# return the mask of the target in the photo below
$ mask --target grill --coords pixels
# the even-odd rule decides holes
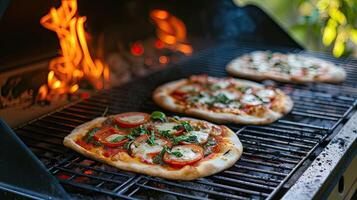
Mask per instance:
[[[60,182],[73,197],[79,198],[117,197],[127,199],[265,199],[273,199],[281,197],[296,180],[306,167],[318,154],[331,138],[343,125],[356,107],[356,72],[352,70],[357,61],[349,60],[336,60],[325,55],[314,52],[308,52],[292,49],[257,46],[246,44],[228,44],[204,50],[191,57],[185,59],[163,71],[156,72],[147,77],[138,79],[120,87],[101,92],[88,99],[80,100],[17,128],[15,131]],[[103,113],[112,114],[128,111],[147,111],[162,110],[151,100],[151,93],[158,86],[168,81],[185,77],[194,74],[206,73],[213,76],[227,76],[224,67],[233,58],[247,52],[268,49],[273,51],[292,52],[320,57],[342,65],[348,73],[347,81],[341,85],[319,84],[298,85],[288,84],[276,84],[292,97],[295,103],[292,112],[285,117],[270,125],[264,126],[244,126],[229,124],[230,128],[236,132],[243,144],[244,150],[242,157],[232,168],[215,175],[190,182],[172,181],[118,170],[114,168],[86,158],[62,146],[62,140],[75,127],[80,124],[102,115]]]

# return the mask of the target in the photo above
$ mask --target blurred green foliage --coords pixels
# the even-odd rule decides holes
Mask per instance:
[[[303,46],[310,50],[328,51],[332,52],[333,55],[337,57],[351,55],[351,53],[356,55],[357,49],[357,0],[233,0],[240,6],[247,4],[254,4],[260,7],[273,17],[287,32]]]

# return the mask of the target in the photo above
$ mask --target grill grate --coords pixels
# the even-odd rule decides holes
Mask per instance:
[[[229,127],[236,131],[244,146],[244,152],[240,160],[230,169],[215,175],[190,182],[172,181],[121,171],[109,166],[87,159],[62,146],[62,139],[76,126],[101,115],[108,108],[108,113],[112,114],[128,111],[151,111],[161,109],[151,101],[151,92],[159,85],[166,82],[193,74],[204,73],[216,76],[226,76],[224,66],[233,58],[244,53],[257,49],[256,47],[228,45],[203,51],[168,69],[111,90],[105,91],[29,123],[17,129],[17,133],[67,189],[73,196],[82,195],[86,198],[93,197],[93,191],[99,196],[108,196],[132,199],[142,198],[165,199],[204,199],[208,198],[231,199],[248,199],[255,198],[262,199],[275,197],[284,184],[324,140],[341,124],[347,119],[347,115],[356,107],[355,93],[357,97],[357,89],[353,88],[353,82],[350,76],[344,85],[331,85],[327,84],[305,85],[279,84],[279,86],[294,99],[295,105],[291,113],[282,119],[270,125],[264,126],[245,126],[230,124]],[[352,61],[343,61],[347,68],[354,65]],[[309,51],[308,55],[324,56]],[[282,51],[294,51],[290,49],[271,49]],[[333,59],[327,58],[335,62],[341,62]]]

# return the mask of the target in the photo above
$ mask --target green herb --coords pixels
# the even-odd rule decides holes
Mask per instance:
[[[264,100],[259,96],[255,94],[253,94],[260,102],[264,102]]]
[[[116,137],[113,139],[109,141],[112,142],[114,142],[112,143],[118,142],[126,138],[126,136],[124,135],[120,135]]]
[[[163,157],[166,152],[170,151],[168,147],[166,146],[164,146],[160,153],[161,154],[156,155],[153,159],[153,162],[156,164],[165,165],[164,160],[163,162]]]
[[[85,142],[88,143],[94,144],[96,146],[101,146],[102,144],[94,139],[93,137],[96,132],[100,130],[100,128],[96,127],[92,129],[91,129],[87,134],[84,139]]]
[[[85,140],[85,142],[89,143],[93,141],[93,137],[95,133],[99,130],[101,129],[97,127],[96,127],[92,129],[87,133]]]
[[[206,96],[204,95],[208,95],[204,92],[201,92],[197,94],[198,95],[188,97],[187,101],[188,100],[190,102],[197,102],[202,98]]]
[[[155,145],[155,132],[154,131],[150,131],[150,135],[147,141],[148,144],[152,146],[153,145]]]
[[[205,157],[213,153],[211,149],[206,149],[204,153],[204,155]]]
[[[245,93],[249,88],[250,87],[238,86],[235,88],[241,92],[241,93]]]
[[[184,128],[185,128],[186,132],[192,131],[194,129],[192,127],[188,122],[184,121],[182,122],[181,123]]]
[[[174,136],[171,135],[169,130],[164,130],[166,131],[159,131],[160,135],[161,135],[166,138],[170,139]]]
[[[173,138],[173,142],[175,146],[176,145],[181,142],[196,143],[198,143],[198,139],[196,135],[183,135]]]
[[[275,62],[274,67],[279,68],[281,72],[285,73],[290,74],[290,70],[291,70],[290,66],[284,63],[276,63]]]
[[[124,144],[124,148],[128,150],[129,152],[131,144],[135,141],[132,140],[130,141],[129,141]]]
[[[173,116],[172,118],[177,121],[181,119],[180,118],[179,116]]]
[[[214,84],[212,85],[211,85],[210,89],[215,91],[216,90],[222,89],[221,88],[221,86]]]
[[[161,157],[159,153],[158,155],[157,155],[152,159],[153,161],[153,163],[161,165],[165,164],[164,163],[164,162],[162,158],[162,155]]]
[[[149,132],[145,127],[142,126],[132,129],[133,130],[129,133],[131,134],[126,135],[128,136],[126,137],[130,139],[133,140],[137,137],[141,135],[148,134],[149,134]]]
[[[317,65],[312,65],[308,67],[315,70],[316,70],[320,67]]]
[[[191,96],[187,98],[187,101],[191,103],[194,103],[199,101],[200,97],[198,96]]]
[[[228,104],[231,100],[225,95],[221,93],[216,96],[214,96],[214,101],[215,103],[219,103]]]
[[[190,131],[194,130],[192,126],[186,121],[185,121],[181,122],[181,123],[182,124],[174,126],[173,129],[178,130],[182,129],[183,128],[184,128],[186,132],[190,132]]]
[[[175,130],[180,130],[182,127],[182,125],[177,125],[172,128]]]
[[[155,111],[151,113],[151,119],[156,120],[164,121],[166,120],[166,116],[163,112],[157,111]]]
[[[181,152],[177,151],[173,152],[171,152],[171,154],[177,157],[182,157],[183,155]]]
[[[205,145],[205,147],[213,146],[217,144],[216,141],[211,138],[210,137]]]

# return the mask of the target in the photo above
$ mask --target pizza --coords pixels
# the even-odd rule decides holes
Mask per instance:
[[[335,83],[344,81],[346,77],[346,71],[341,67],[339,67],[332,63],[318,58],[289,53],[290,54],[274,53],[267,51],[255,51],[244,55],[243,55],[233,60],[227,65],[226,69],[230,74],[241,77],[256,80],[263,80],[270,79],[283,82],[295,82],[299,83],[316,82],[324,82]]]
[[[193,75],[191,77],[167,83],[157,88],[153,94],[153,98],[156,103],[164,108],[175,112],[179,112],[220,123],[258,124],[268,124],[280,118],[291,110],[293,106],[292,100],[280,90],[273,87],[264,86],[254,82],[231,78],[217,78],[204,75]]]
[[[160,111],[156,111],[150,114],[139,112],[130,112],[113,115],[106,117],[100,117],[76,127],[69,135],[64,138],[64,145],[90,158],[113,166],[120,169],[143,174],[170,179],[181,180],[191,180],[211,175],[230,167],[239,159],[243,151],[241,143],[236,134],[226,126],[213,124],[205,121],[192,118],[176,117],[169,117]]]

